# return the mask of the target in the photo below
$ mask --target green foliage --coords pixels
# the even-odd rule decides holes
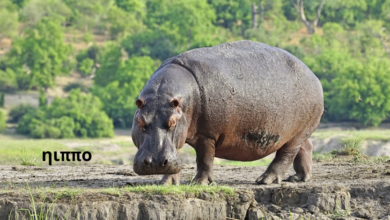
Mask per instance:
[[[155,61],[149,57],[133,57],[126,61],[122,61],[110,55],[120,56],[119,48],[115,47],[104,56],[102,66],[96,73],[95,79],[95,86],[92,91],[92,92],[101,99],[104,105],[104,110],[114,121],[115,126],[126,127],[131,127],[133,115],[136,109],[135,101],[146,82],[157,67]],[[109,66],[113,66],[113,68],[106,68]],[[114,69],[117,71],[109,71]]]
[[[225,196],[233,196],[235,192],[235,189],[227,186],[221,186],[214,184],[203,186],[205,185],[193,184],[187,185],[181,185],[177,186],[173,185],[165,186],[167,185],[138,185],[130,187],[118,188],[114,188],[109,191],[106,190],[105,192],[120,194],[120,191],[129,192],[133,192],[145,194],[163,194],[161,195],[168,194],[181,195],[188,194],[196,196],[200,195],[202,193],[208,193],[212,194],[216,193],[220,193]]]
[[[83,85],[85,84],[74,82],[76,83],[70,83],[63,88],[63,91],[68,92],[72,91],[70,90],[78,89],[82,92],[88,92],[88,90],[87,86]]]
[[[21,12],[22,18],[25,24],[32,25],[37,25],[44,17],[51,21],[55,21],[59,23],[63,23],[70,19],[71,11],[69,7],[61,0],[29,0],[23,8]]]
[[[0,69],[0,91],[6,91],[11,89],[15,87],[16,87],[16,76],[13,70],[9,68],[8,68],[4,71]]]
[[[131,115],[134,110],[133,102],[148,77],[157,68],[154,64],[193,48],[213,46],[222,43],[237,40],[247,39],[261,42],[284,49],[301,59],[318,77],[323,84],[326,114],[322,121],[357,121],[367,125],[377,125],[390,116],[388,76],[390,57],[390,0],[338,0],[326,1],[322,9],[316,34],[308,35],[306,29],[294,7],[295,1],[271,0],[255,1],[251,0],[120,0],[0,0],[0,40],[12,37],[12,47],[0,61],[0,91],[24,90],[35,89],[43,92],[55,85],[55,77],[75,69],[84,76],[95,73],[93,92],[104,101],[104,109],[113,119],[115,123],[127,127],[131,124]],[[83,42],[73,42],[80,48],[80,44],[93,44],[87,49],[74,54],[64,42],[63,30],[73,34],[77,40],[80,35]],[[316,19],[319,0],[304,0],[304,11],[308,21]],[[252,22],[252,4],[257,5],[257,19],[254,28]],[[18,38],[17,34],[19,18],[27,28]],[[109,37],[114,41],[102,46],[97,46],[95,42]],[[70,85],[64,88],[68,91],[76,87],[86,91],[78,85]],[[134,60],[143,60],[144,64],[139,64]]]
[[[116,39],[127,35],[136,33],[143,29],[143,24],[141,18],[142,17],[137,14],[139,13],[130,13],[123,9],[115,6],[113,6],[108,13],[108,20],[110,23],[110,34],[112,39]]]
[[[2,92],[0,94],[0,108],[4,108],[5,98],[5,94],[6,93]]]
[[[26,150],[26,147],[20,147],[20,156],[19,158],[15,158],[19,165],[26,166],[36,166],[37,164],[37,159],[39,155],[39,153],[36,153],[29,151]]]
[[[0,133],[4,132],[6,129],[6,116],[3,111],[0,110]]]
[[[363,63],[350,61],[352,65],[344,74],[341,74],[332,81],[332,85],[334,93],[334,98],[329,101],[329,113],[338,114],[350,119],[355,119],[364,124],[378,125],[389,116],[390,110],[390,79],[388,75],[390,67],[390,59],[372,58]],[[359,96],[363,100],[359,101]]]
[[[24,5],[30,0],[11,0],[12,3],[16,5],[19,9],[24,7]]]
[[[9,62],[13,65],[13,69],[19,72],[22,78],[27,78],[29,86],[33,84],[41,88],[47,89],[55,85],[55,77],[62,74],[64,62],[65,62],[70,51],[70,47],[65,44],[63,34],[60,25],[51,20],[44,18],[37,25],[32,28],[25,30],[26,38],[17,38],[10,53],[8,54],[9,58]],[[24,69],[28,66],[29,72]]]
[[[48,104],[47,102],[47,98],[45,92],[41,91],[40,90],[39,101],[39,105],[40,107],[44,106]]]
[[[90,94],[88,95],[83,94],[78,90],[72,90],[69,96],[65,99],[55,98],[51,104],[47,106],[41,106],[36,112],[25,114],[18,124],[17,132],[30,135],[35,138],[61,138],[84,137],[111,137],[114,135],[112,122],[102,110],[102,104],[98,98]]]
[[[79,64],[78,68],[80,72],[83,76],[87,76],[87,75],[91,74],[94,63],[94,61],[93,60],[89,58],[86,58],[82,60]]]
[[[92,1],[88,0],[62,0],[72,11],[69,21],[70,24],[82,29],[86,32],[95,27],[104,17],[107,13],[110,8],[113,4],[113,1],[109,0],[96,0]]]
[[[11,37],[14,35],[18,28],[18,14],[15,7],[14,6],[10,1],[6,0],[0,0],[0,44],[2,40],[2,39],[6,37]]]
[[[12,108],[9,113],[10,121],[10,122],[15,123],[19,122],[19,121],[24,115],[29,114],[34,114],[37,108],[31,105],[27,104],[21,104]]]

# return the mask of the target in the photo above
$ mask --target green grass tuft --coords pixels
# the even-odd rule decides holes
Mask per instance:
[[[14,157],[16,158],[15,159],[20,165],[27,166],[36,166],[37,164],[37,159],[39,154],[38,153],[28,152],[27,151],[25,147],[20,147],[20,153],[19,158]]]
[[[226,196],[230,196],[234,195],[235,189],[227,186],[213,185],[213,184],[205,186],[203,185],[194,185],[181,185],[177,186],[173,185],[140,185],[132,187],[130,186],[119,189],[122,191],[129,192],[133,192],[147,194],[151,195],[152,194],[158,194],[163,195],[168,194],[179,195],[183,195],[188,193],[196,196],[202,193],[208,193],[212,194],[217,193],[221,193]]]
[[[246,162],[230,160],[222,160],[214,161],[214,164],[224,165],[239,166],[268,166],[272,161],[272,159],[264,158],[263,159],[254,161]]]

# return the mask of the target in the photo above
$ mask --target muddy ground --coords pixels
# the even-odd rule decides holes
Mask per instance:
[[[215,165],[214,171],[215,181],[218,185],[226,185],[236,188],[236,195],[233,199],[222,195],[204,194],[195,196],[159,195],[144,195],[137,193],[131,193],[117,197],[97,191],[91,191],[79,194],[72,202],[73,206],[66,200],[57,200],[54,205],[56,208],[55,215],[64,216],[66,210],[71,210],[72,219],[76,219],[81,213],[80,219],[260,219],[264,217],[270,219],[390,219],[390,163],[370,164],[354,164],[346,163],[317,163],[313,165],[313,179],[306,183],[298,183],[282,182],[282,184],[258,185],[254,183],[255,179],[265,171],[266,167],[238,167],[223,165]],[[75,167],[69,166],[56,166],[44,168],[40,167],[0,166],[0,219],[8,219],[10,211],[29,207],[29,196],[25,189],[27,181],[31,188],[49,186],[56,182],[56,187],[65,187],[90,189],[101,189],[115,187],[134,186],[140,184],[155,184],[162,177],[158,175],[148,176],[139,176],[134,173],[131,165],[92,165]],[[182,172],[182,184],[187,183],[196,173],[195,165],[184,165]],[[295,173],[291,167],[286,177]],[[19,214],[18,219],[23,219],[23,215]]]

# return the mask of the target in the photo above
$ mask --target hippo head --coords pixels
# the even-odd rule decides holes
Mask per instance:
[[[136,102],[138,109],[134,115],[132,130],[132,138],[134,143],[138,149],[134,159],[134,171],[140,175],[163,174],[175,174],[179,172],[181,168],[181,163],[177,150],[183,146],[185,142],[187,134],[186,127],[186,118],[184,115],[180,98],[163,95],[155,95],[140,98]]]

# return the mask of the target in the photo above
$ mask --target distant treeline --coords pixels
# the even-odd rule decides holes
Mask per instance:
[[[102,104],[97,106],[113,120],[115,126],[130,127],[132,123],[132,116],[136,108],[134,102],[149,77],[162,61],[180,53],[194,48],[211,46],[235,40],[248,39],[283,48],[301,59],[321,80],[324,90],[326,112],[322,121],[357,121],[370,125],[378,125],[390,116],[390,0],[208,0],[30,0],[0,0],[0,42],[6,38],[12,38],[12,45],[9,51],[0,58],[0,91],[25,90],[38,90],[41,94],[41,108],[45,108],[45,94],[47,89],[55,86],[55,77],[70,72],[77,72],[86,77],[93,76],[94,85],[90,88],[84,88],[80,85],[69,86],[67,91],[77,88],[99,99]],[[86,50],[75,49],[76,39],[71,39],[77,33],[82,35],[82,40],[90,45]],[[102,47],[94,43],[97,36],[103,36],[109,39]],[[28,119],[34,118],[30,112]]]

